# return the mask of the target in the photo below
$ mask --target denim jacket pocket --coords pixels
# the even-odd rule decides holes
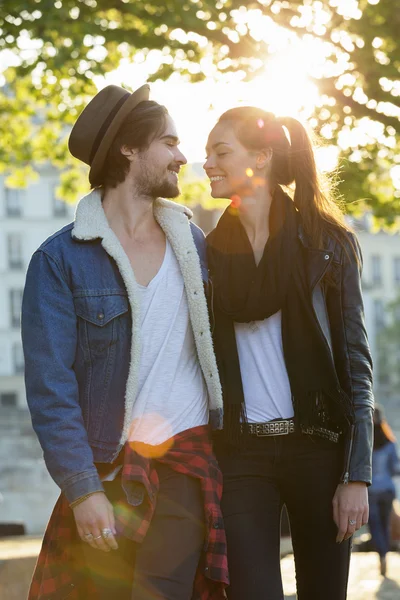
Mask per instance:
[[[97,295],[87,295],[74,298],[75,309],[78,319],[79,342],[86,356],[93,355],[103,355],[118,339],[118,317],[119,317],[129,312],[129,305],[127,297],[122,295],[99,294]]]
[[[129,363],[126,359],[130,352],[131,322],[128,298],[124,294],[98,290],[76,295],[74,299],[78,330],[78,344],[75,365],[75,370],[79,383],[79,400],[86,428],[90,442],[118,444],[121,433],[121,424],[124,413],[125,390],[129,367]],[[112,404],[113,411],[109,412]]]

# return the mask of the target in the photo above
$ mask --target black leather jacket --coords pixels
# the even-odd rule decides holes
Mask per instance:
[[[370,485],[372,481],[373,413],[374,401],[372,387],[372,362],[365,325],[361,285],[362,255],[357,239],[353,234],[349,233],[348,247],[344,248],[334,237],[327,236],[322,251],[311,247],[299,223],[298,236],[305,250],[307,274],[315,313],[322,334],[332,353],[333,365],[341,387],[352,403],[355,417],[354,423],[345,434],[344,462],[341,482],[361,481]],[[210,277],[209,295],[211,315],[214,322],[212,281]]]
[[[362,255],[357,239],[353,234],[349,234],[352,243],[346,249],[332,237],[327,236],[323,250],[317,250],[309,246],[300,226],[299,237],[306,250],[307,258],[306,262],[309,281],[312,291],[312,300],[317,319],[332,354],[337,375],[342,388],[351,400],[354,408],[355,420],[346,437],[345,461],[342,478],[342,482],[361,481],[371,484],[372,478],[373,414],[374,401],[372,387],[372,362],[365,325],[361,285]],[[327,284],[327,275],[333,281],[334,285]]]

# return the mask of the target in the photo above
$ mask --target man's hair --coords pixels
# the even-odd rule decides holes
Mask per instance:
[[[153,101],[143,101],[136,106],[126,117],[112,143],[106,157],[103,168],[96,181],[92,183],[92,188],[114,188],[119,184],[124,182],[129,171],[130,162],[121,152],[121,147],[125,145],[133,149],[144,150],[148,148],[154,139],[164,131],[166,124],[167,109],[163,106]]]

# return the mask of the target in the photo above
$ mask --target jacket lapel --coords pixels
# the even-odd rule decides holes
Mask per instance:
[[[313,291],[316,285],[320,282],[333,258],[333,251],[329,249],[317,249],[313,248],[309,245],[309,241],[305,234],[301,224],[299,224],[298,231],[298,237],[305,251],[305,260],[306,272],[310,290]]]
[[[183,276],[191,323],[200,365],[207,385],[212,422],[214,427],[218,428],[222,427],[222,391],[211,336],[208,311],[203,289],[200,261],[190,228],[189,219],[193,213],[187,208],[167,200],[157,199],[154,205],[154,215],[171,245],[178,261]],[[100,193],[95,190],[81,200],[77,208],[72,236],[77,240],[86,241],[100,238],[103,248],[115,261],[123,279],[127,292],[131,310],[132,322],[132,334],[130,364],[126,388],[124,424],[120,442],[123,445],[128,438],[134,404],[137,394],[138,380],[141,346],[140,308],[138,288],[130,262],[118,238],[110,228],[102,206]]]

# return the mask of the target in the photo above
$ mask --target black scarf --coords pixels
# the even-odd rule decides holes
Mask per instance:
[[[224,427],[233,441],[240,434],[241,428],[240,422],[246,421],[245,405],[233,322],[247,322],[263,320],[282,310],[282,335],[284,356],[291,388],[297,426],[321,425],[327,414],[339,429],[352,421],[352,409],[349,400],[340,387],[329,347],[321,331],[312,306],[311,290],[306,277],[305,260],[305,249],[298,239],[298,215],[291,198],[278,187],[275,193],[270,213],[270,235],[261,260],[257,268],[252,248],[244,228],[231,206],[223,214],[216,228],[209,237],[209,261],[214,290],[215,327],[214,332],[216,351],[224,393]]]

